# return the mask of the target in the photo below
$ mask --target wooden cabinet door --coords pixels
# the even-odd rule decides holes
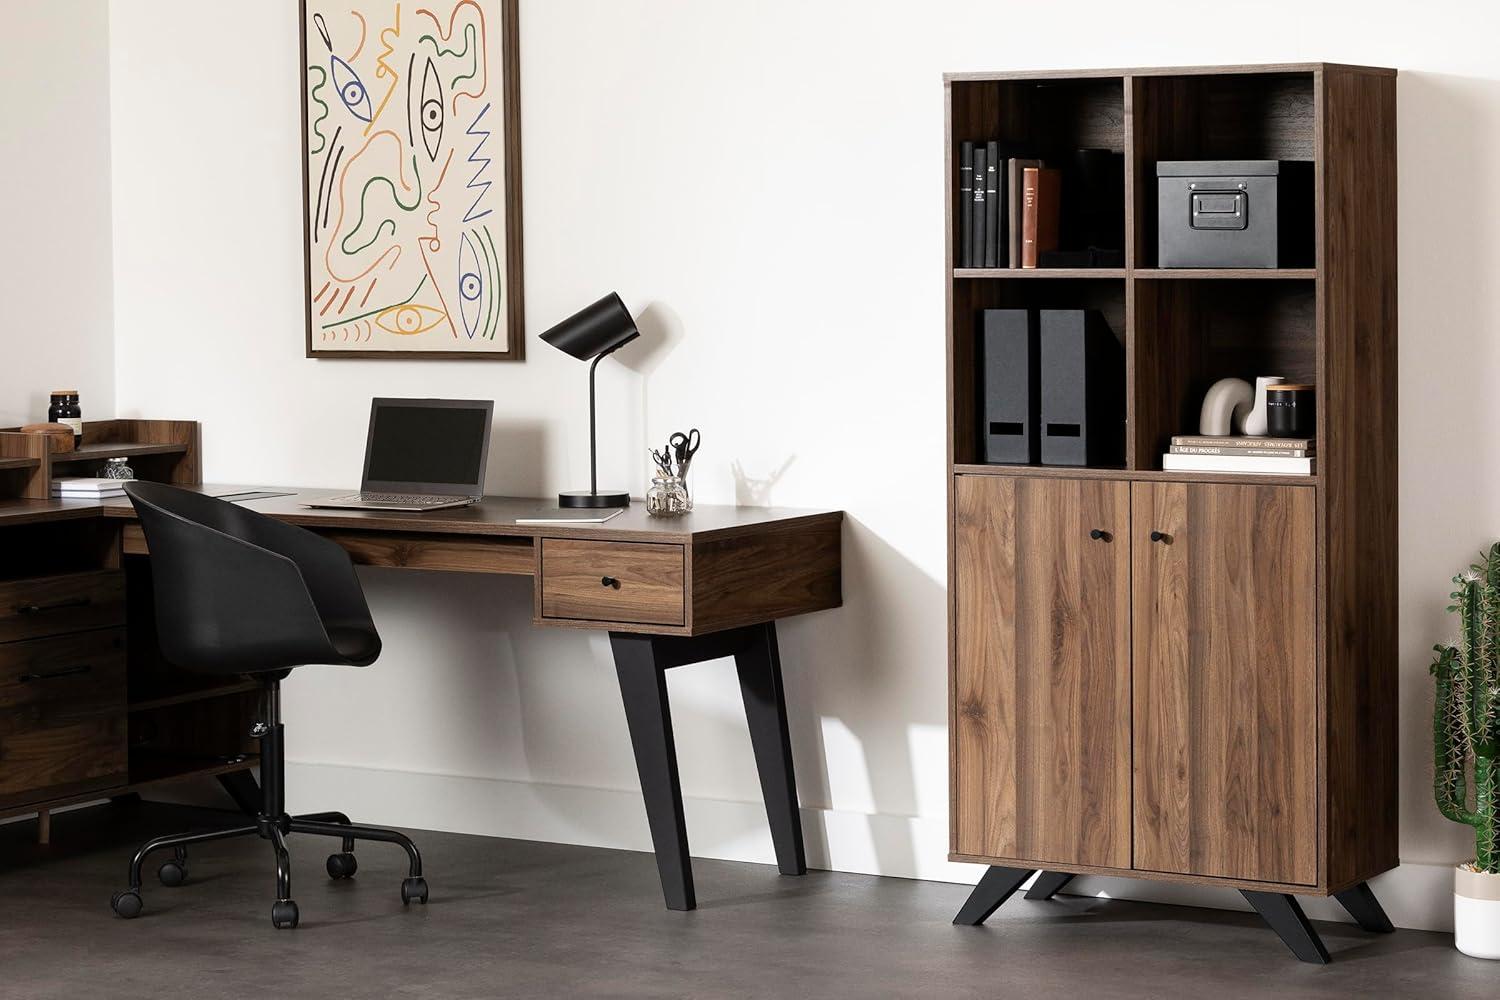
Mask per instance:
[[[1129,484],[1121,482],[965,475],[957,480],[955,512],[955,661],[952,756],[953,806],[952,836],[955,853],[976,857],[1123,867],[1130,864]]]
[[[1316,556],[1315,490],[1309,487],[1135,483],[1133,488],[1134,800],[1134,866],[1138,869],[1299,884],[1317,882],[1315,574]]]

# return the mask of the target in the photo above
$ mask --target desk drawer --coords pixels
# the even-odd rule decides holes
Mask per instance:
[[[0,643],[125,624],[125,585],[123,573],[117,570],[104,570],[0,582]]]
[[[542,539],[541,558],[542,617],[566,619],[671,625],[684,624],[684,551],[681,545],[625,542],[600,542],[565,539]]]
[[[127,771],[127,700],[125,632],[120,628],[0,645],[0,808],[122,784]]]

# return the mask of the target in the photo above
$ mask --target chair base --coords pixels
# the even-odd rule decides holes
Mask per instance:
[[[281,815],[275,818],[258,814],[254,822],[211,831],[167,835],[150,840],[137,851],[129,865],[129,888],[113,896],[110,907],[122,918],[132,918],[142,913],[142,869],[148,856],[158,851],[173,850],[173,858],[162,865],[158,873],[163,886],[181,886],[188,878],[188,846],[211,841],[253,836],[272,842],[276,871],[276,894],[272,909],[272,923],[279,928],[295,928],[299,922],[298,906],[292,898],[290,857],[286,837],[292,833],[339,838],[341,850],[329,856],[326,865],[330,879],[352,879],[358,867],[353,850],[356,841],[364,840],[397,844],[408,854],[408,874],[400,888],[403,903],[427,903],[430,894],[423,874],[420,855],[414,843],[399,831],[353,824],[342,813],[321,813],[302,816]]]
[[[188,877],[188,846],[199,843],[250,836],[271,841],[276,869],[276,894],[272,909],[272,921],[275,928],[296,928],[300,918],[291,890],[291,865],[286,839],[290,833],[339,838],[341,850],[329,856],[326,866],[330,879],[352,878],[358,867],[353,851],[358,840],[396,844],[406,852],[409,871],[400,888],[403,903],[427,903],[429,895],[419,852],[413,842],[399,831],[353,824],[343,812],[328,812],[295,816],[285,813],[283,801],[284,778],[283,729],[279,721],[279,680],[273,679],[265,683],[266,722],[258,723],[251,734],[262,741],[260,793],[260,808],[238,825],[208,831],[160,836],[145,843],[130,861],[128,888],[113,895],[110,906],[119,917],[130,919],[142,913],[142,867],[149,854],[172,849],[173,859],[164,863],[157,874],[164,886],[182,885]],[[242,810],[252,802],[255,782],[246,773],[242,781],[225,785]]]

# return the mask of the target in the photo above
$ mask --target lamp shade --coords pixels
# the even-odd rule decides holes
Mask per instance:
[[[634,321],[617,293],[612,292],[541,334],[541,340],[580,360],[589,360],[621,346],[639,335]]]

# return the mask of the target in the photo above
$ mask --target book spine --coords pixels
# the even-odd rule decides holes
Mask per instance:
[[[955,213],[958,217],[959,231],[958,252],[956,262],[958,267],[969,267],[972,238],[973,164],[974,148],[973,142],[962,142],[961,147],[959,177],[959,195],[955,203]]]
[[[1036,183],[1036,219],[1034,249],[1035,265],[1039,266],[1041,255],[1058,249],[1060,232],[1061,171],[1054,168],[1038,167]]]
[[[1038,219],[1038,192],[1037,188],[1039,172],[1038,168],[1028,167],[1023,170],[1022,201],[1021,268],[1035,268],[1037,264],[1037,248],[1036,243]]]
[[[986,207],[985,242],[984,247],[984,267],[995,268],[998,260],[1000,220],[999,175],[999,142],[988,142],[986,149],[985,191]]]
[[[1312,452],[1304,449],[1244,448],[1182,445],[1171,445],[1169,454],[1247,456],[1301,458],[1314,457]]]
[[[1224,437],[1180,435],[1171,437],[1171,445],[1176,446],[1273,449],[1277,452],[1295,450],[1313,450],[1315,446],[1315,439]]]
[[[971,267],[982,267],[984,262],[986,210],[985,187],[986,165],[986,150],[984,146],[976,144],[974,152],[973,167],[973,181],[971,262]]]

